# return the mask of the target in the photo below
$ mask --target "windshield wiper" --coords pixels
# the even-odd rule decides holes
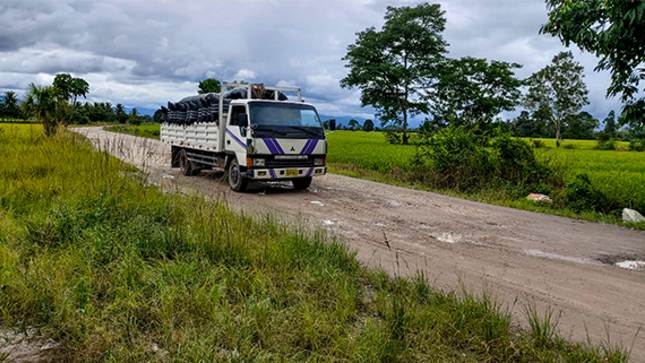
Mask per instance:
[[[317,128],[306,127],[302,126],[291,126],[292,128],[303,131],[311,135],[315,136],[319,136],[319,133]]]

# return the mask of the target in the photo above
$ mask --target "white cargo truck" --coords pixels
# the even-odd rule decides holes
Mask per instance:
[[[291,181],[295,189],[307,189],[313,177],[325,175],[327,146],[324,130],[319,116],[314,106],[303,102],[300,88],[272,87],[254,85],[223,83],[221,93],[188,97],[175,104],[169,103],[169,108],[162,107],[164,114],[160,133],[161,141],[172,146],[172,167],[179,167],[184,175],[197,175],[203,170],[218,168],[227,171],[229,184],[232,190],[240,192],[245,190],[249,181]],[[296,93],[296,100],[288,100],[284,93]]]

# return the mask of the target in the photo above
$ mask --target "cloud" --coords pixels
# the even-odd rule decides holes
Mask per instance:
[[[373,113],[371,108],[360,108],[360,94],[355,90],[341,89],[337,82],[347,74],[342,60],[347,46],[355,41],[355,33],[371,26],[381,27],[386,6],[415,5],[414,1],[356,0],[271,0],[263,1],[229,0],[202,1],[188,0],[105,0],[101,1],[67,0],[4,0],[0,5],[0,23],[4,24],[0,37],[0,90],[23,90],[29,82],[48,83],[57,72],[67,72],[86,78],[90,83],[90,99],[112,101],[140,107],[155,108],[169,100],[176,100],[196,92],[198,81],[207,78],[256,81],[267,85],[300,86],[306,99],[317,104],[324,114],[360,116]],[[546,18],[544,0],[440,0],[448,21],[444,37],[449,43],[450,57],[472,56],[516,62],[524,65],[517,75],[526,77],[546,65],[555,54],[564,49],[557,39],[537,33]],[[576,57],[585,67],[592,105],[587,109],[599,119],[611,109],[619,109],[619,101],[603,99],[610,77],[592,71],[597,61],[595,57],[575,51]]]

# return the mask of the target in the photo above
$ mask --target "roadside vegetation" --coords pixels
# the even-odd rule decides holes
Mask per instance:
[[[104,127],[104,130],[114,132],[124,133],[136,136],[156,139],[160,138],[160,124],[142,124],[140,125],[122,125],[108,126]]]
[[[464,179],[470,180],[475,177],[484,182],[464,186],[456,174],[475,160],[467,157],[477,157],[472,140],[466,140],[461,144],[452,143],[459,135],[448,137],[445,131],[441,140],[430,148],[417,145],[395,145],[387,143],[385,134],[376,132],[359,132],[335,131],[328,134],[329,150],[328,161],[331,172],[383,182],[422,189],[442,192],[479,201],[577,218],[612,223],[620,223],[620,210],[625,207],[645,211],[645,154],[638,152],[605,151],[595,149],[597,141],[579,140],[563,140],[562,147],[555,149],[555,139],[524,139],[526,147],[512,143],[513,148],[520,148],[522,152],[510,153],[508,161],[529,167],[528,172],[540,172],[540,168],[547,168],[550,174],[543,175],[531,174],[529,178],[522,180],[510,180],[486,173],[480,169],[472,169],[473,175]],[[419,162],[434,162],[432,154],[456,157],[439,161],[450,163],[433,171],[427,164],[419,169]],[[546,193],[553,199],[552,203],[526,201],[528,193]],[[494,147],[485,146],[484,150],[489,150],[493,154],[480,154],[480,158],[501,155]],[[528,159],[517,160],[517,155],[527,155]],[[506,161],[497,159],[498,167]],[[444,154],[436,152],[441,150],[452,151]],[[621,143],[620,146],[628,147],[629,143]],[[645,226],[631,225],[637,229]],[[537,141],[540,148],[534,148]],[[534,160],[529,154],[535,154]],[[488,161],[488,168],[492,167]]]
[[[69,361],[227,360],[234,361],[447,361],[544,362],[561,361],[626,362],[626,353],[613,346],[592,347],[569,343],[556,334],[544,334],[555,321],[541,322],[540,314],[527,314],[533,328],[527,331],[520,330],[506,311],[487,296],[477,298],[467,293],[445,294],[431,289],[422,275],[415,278],[391,278],[383,272],[371,271],[360,265],[345,246],[320,233],[280,223],[270,217],[254,218],[230,211],[225,204],[168,193],[148,183],[145,176],[104,152],[94,151],[90,143],[75,134],[61,132],[55,137],[45,137],[40,126],[0,126],[0,181],[0,327],[20,330],[32,329],[60,344],[49,353],[51,358]]]

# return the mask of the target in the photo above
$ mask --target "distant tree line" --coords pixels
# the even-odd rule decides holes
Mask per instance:
[[[128,114],[122,104],[113,105],[109,102],[78,102],[79,97],[86,97],[90,89],[89,83],[83,79],[73,77],[69,74],[63,73],[56,75],[52,85],[40,85],[30,84],[27,90],[25,98],[20,100],[13,91],[6,92],[0,104],[0,120],[21,120],[25,121],[34,119],[43,124],[45,134],[50,135],[55,134],[58,127],[73,124],[85,124],[99,122],[140,124],[144,122],[153,122],[155,118],[160,119],[160,113],[152,117],[147,115],[140,115],[135,107]]]

